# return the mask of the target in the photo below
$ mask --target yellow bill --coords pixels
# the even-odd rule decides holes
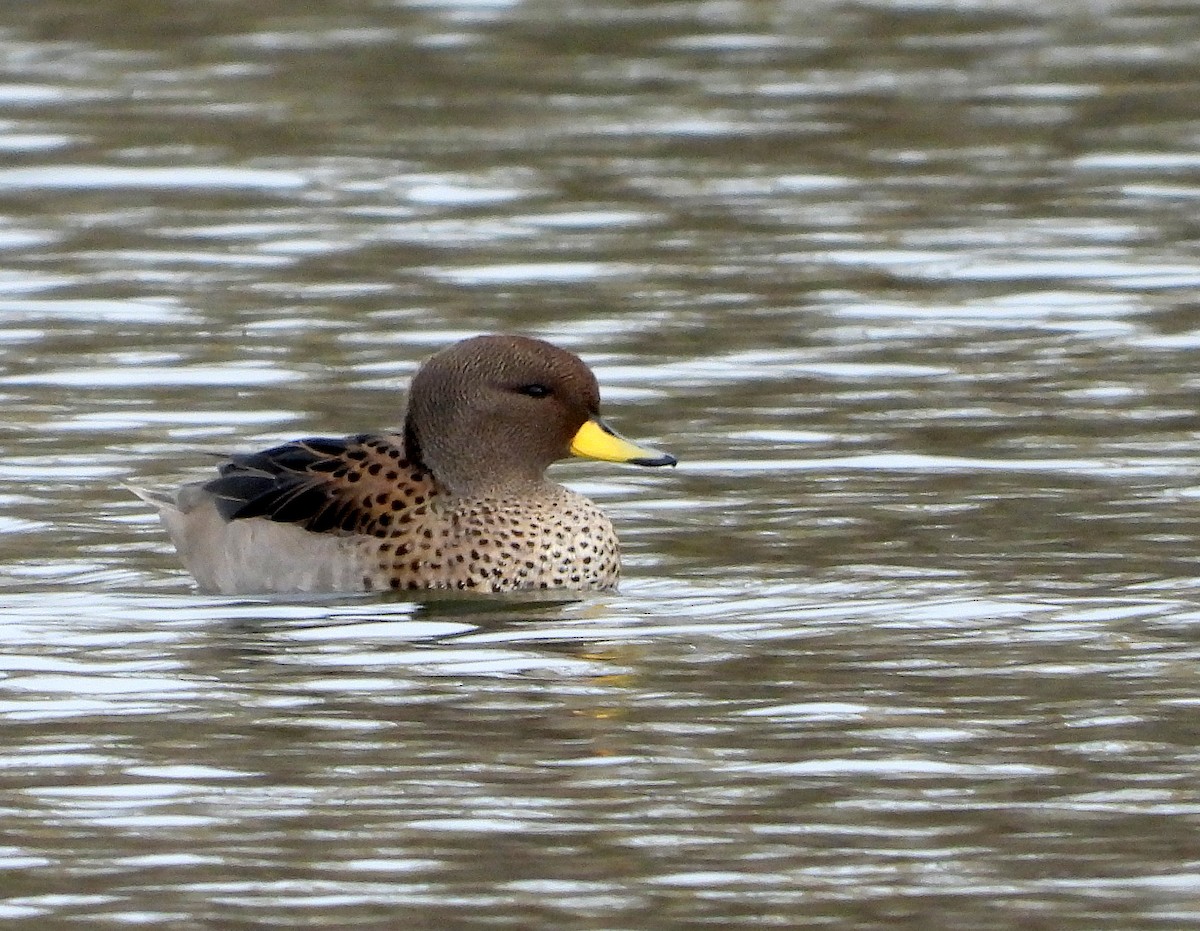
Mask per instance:
[[[572,455],[583,458],[652,467],[678,464],[675,457],[657,450],[637,445],[622,437],[596,417],[585,422],[575,435],[569,448]]]

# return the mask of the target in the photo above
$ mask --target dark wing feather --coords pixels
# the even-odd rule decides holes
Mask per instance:
[[[404,510],[426,503],[435,493],[433,480],[420,464],[409,460],[400,436],[367,434],[343,438],[311,438],[287,443],[264,451],[234,455],[219,466],[220,476],[205,485],[222,517],[228,521],[258,517],[299,525],[314,532],[339,531],[389,537]]]

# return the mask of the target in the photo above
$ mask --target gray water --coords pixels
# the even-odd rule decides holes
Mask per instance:
[[[677,2],[501,0],[323,4],[45,0],[0,8],[0,913],[4,927],[682,929],[715,927],[1193,929],[1200,922],[1199,535],[1200,19],[1190,2]],[[564,463],[555,474],[612,513],[626,549],[623,593],[570,605],[422,605],[372,598],[233,600],[196,595],[151,512],[122,483],[166,485],[205,474],[211,452],[396,425],[407,379],[430,351],[464,336],[499,329],[539,335],[576,350],[597,370],[613,424],[680,457],[674,473]]]

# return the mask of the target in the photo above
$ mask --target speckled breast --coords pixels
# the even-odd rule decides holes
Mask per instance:
[[[365,538],[358,545],[365,591],[435,589],[500,593],[527,591],[598,591],[615,589],[619,579],[619,546],[611,521],[587,498],[553,485],[551,491],[534,499],[505,498],[452,501],[437,498],[409,511],[389,536]]]

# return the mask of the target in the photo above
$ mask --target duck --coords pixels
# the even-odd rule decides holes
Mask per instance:
[[[224,456],[213,477],[165,491],[130,486],[130,491],[154,506],[183,563],[202,592],[229,595],[372,592],[456,592],[481,595],[615,592],[621,575],[618,539],[611,520],[593,501],[547,478],[547,468],[571,456],[652,468],[678,464],[674,456],[623,438],[600,417],[600,391],[595,375],[578,355],[543,340],[521,335],[489,334],[462,340],[435,353],[421,365],[410,383],[402,427],[395,431],[300,439],[264,450]]]

